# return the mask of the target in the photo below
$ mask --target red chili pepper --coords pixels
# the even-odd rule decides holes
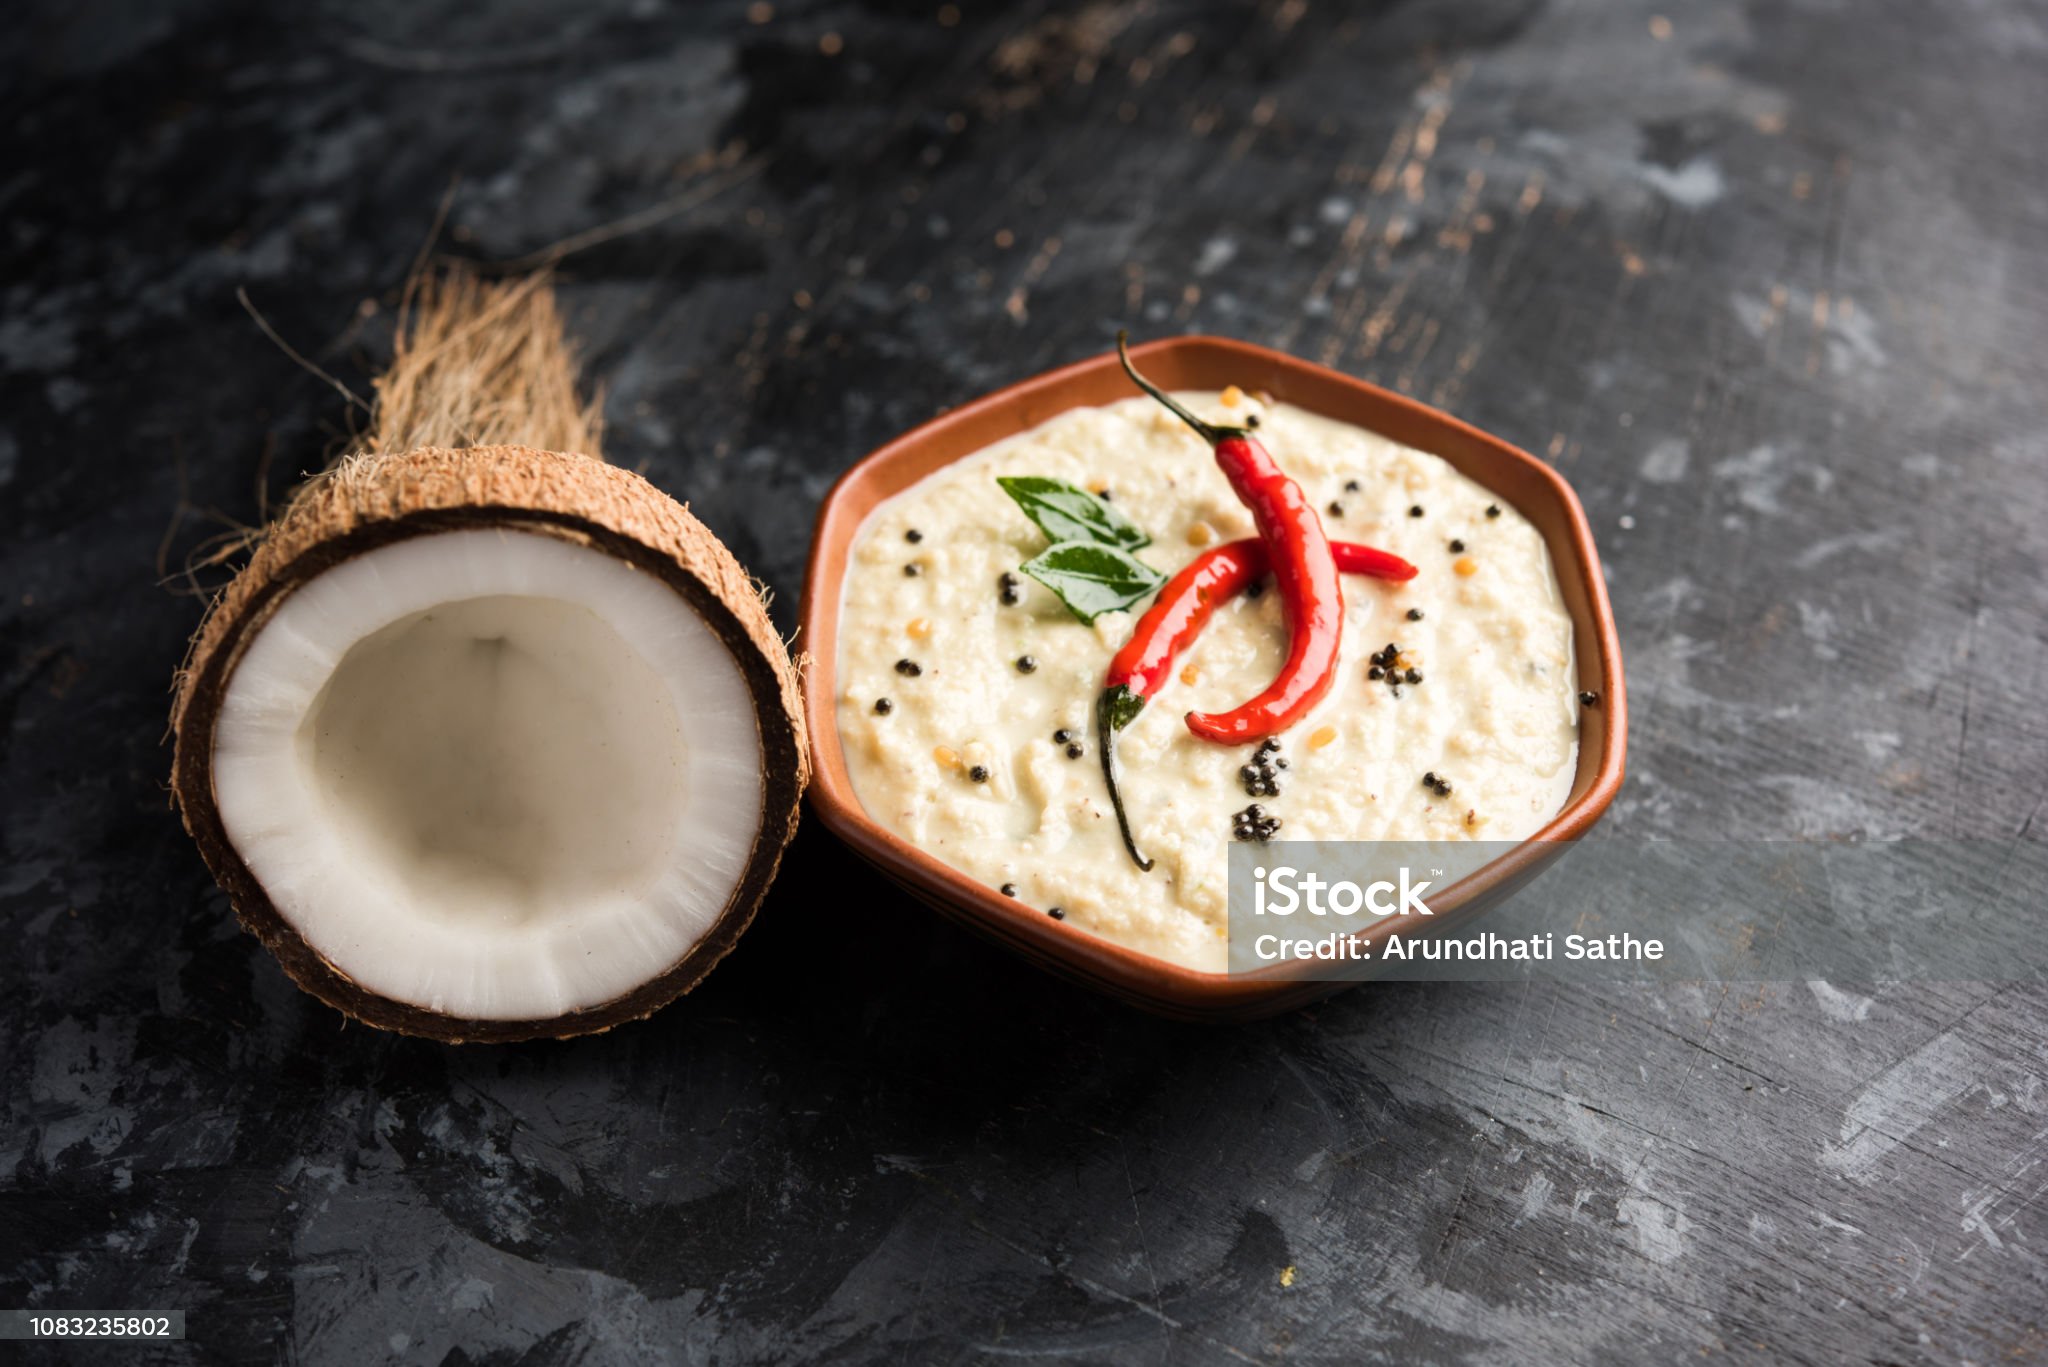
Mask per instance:
[[[1239,498],[1251,512],[1270,561],[1290,631],[1289,653],[1274,681],[1262,693],[1226,713],[1188,713],[1187,724],[1196,735],[1224,744],[1257,741],[1283,730],[1324,696],[1334,677],[1343,620],[1342,591],[1334,558],[1319,517],[1299,485],[1284,473],[1247,429],[1212,425],[1199,418],[1138,373],[1129,358],[1126,333],[1118,333],[1119,358],[1133,381],[1212,444],[1217,461]]]
[[[1215,443],[1216,460],[1253,516],[1266,550],[1290,632],[1289,652],[1273,682],[1255,697],[1224,713],[1189,712],[1185,722],[1194,734],[1219,743],[1239,744],[1263,739],[1289,727],[1323,697],[1334,679],[1343,622],[1342,590],[1335,562],[1319,517],[1300,486],[1281,471],[1260,443],[1248,436],[1225,436]]]
[[[1163,587],[1109,667],[1098,707],[1098,746],[1106,779],[1128,852],[1141,869],[1149,870],[1153,863],[1138,853],[1124,809],[1114,769],[1114,735],[1135,718],[1165,680],[1177,656],[1194,640],[1216,609],[1266,573],[1270,562],[1263,543],[1254,537],[1219,545],[1193,559]],[[1418,567],[1391,553],[1356,543],[1329,543],[1338,570],[1402,583],[1415,577]]]
[[[1168,581],[1140,620],[1132,636],[1112,660],[1105,680],[1107,690],[1122,688],[1140,705],[1162,685],[1176,658],[1200,632],[1214,611],[1267,572],[1269,561],[1263,544],[1254,537],[1217,545],[1193,559]],[[1398,582],[1414,579],[1418,567],[1388,552],[1359,543],[1330,542],[1338,571]]]
[[[1342,592],[1335,560],[1317,513],[1297,483],[1284,474],[1248,429],[1213,425],[1202,420],[1139,373],[1128,356],[1127,333],[1118,332],[1118,358],[1132,381],[1208,441],[1235,493],[1251,512],[1280,593],[1290,632],[1289,653],[1272,685],[1248,702],[1222,714],[1188,713],[1186,723],[1196,735],[1223,743],[1256,741],[1284,729],[1322,698],[1334,678],[1343,621]],[[1097,730],[1104,772],[1127,851],[1142,871],[1153,866],[1136,848],[1115,776],[1113,736],[1137,714],[1129,691],[1110,686],[1097,700]]]

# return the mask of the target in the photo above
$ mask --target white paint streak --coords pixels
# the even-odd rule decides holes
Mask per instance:
[[[495,1303],[495,1288],[493,1283],[474,1276],[468,1276],[454,1290],[450,1303],[452,1308],[459,1311],[471,1311],[485,1309]]]
[[[1684,1237],[1691,1227],[1679,1205],[1662,1202],[1646,1196],[1632,1195],[1621,1199],[1618,1205],[1617,1221],[1631,1230],[1637,1251],[1654,1262],[1671,1263],[1682,1257],[1686,1250]]]
[[[1737,497],[1743,505],[1759,513],[1776,514],[1783,511],[1777,496],[1789,474],[1779,464],[1779,449],[1767,443],[1756,446],[1743,455],[1726,459],[1716,464],[1712,470],[1716,479],[1733,485]]]
[[[1656,443],[1646,455],[1641,466],[1642,477],[1652,483],[1668,485],[1679,482],[1685,474],[1689,459],[1689,444],[1682,438],[1667,438]]]
[[[1724,180],[1716,165],[1706,157],[1695,157],[1673,170],[1653,163],[1639,164],[1635,174],[1667,198],[1688,209],[1699,209],[1719,199],[1724,191]]]
[[[1805,982],[1825,1015],[1839,1022],[1854,1023],[1866,1020],[1873,1005],[1872,999],[1840,990],[1823,979],[1816,978]]]
[[[1823,1143],[1819,1157],[1823,1165],[1860,1184],[1869,1185],[1876,1180],[1879,1168],[1890,1153],[1977,1084],[1971,1047],[1956,1034],[1943,1034],[1901,1059],[1874,1078],[1847,1107],[1837,1142]]]
[[[1919,478],[1934,478],[1940,473],[1942,462],[1939,456],[1932,453],[1918,453],[1904,459],[1901,463],[1902,470]]]
[[[1888,362],[1888,356],[1877,340],[1875,326],[1870,311],[1857,311],[1844,317],[1838,309],[1829,328],[1826,344],[1829,370],[1838,376],[1849,374],[1860,367],[1882,367]]]
[[[1835,621],[1833,613],[1802,600],[1795,604],[1800,616],[1802,635],[1812,644],[1815,656],[1826,661],[1839,658],[1839,651],[1830,644],[1835,628]]]
[[[1892,546],[1901,539],[1901,533],[1897,528],[1865,532],[1851,533],[1814,542],[1799,554],[1792,562],[1795,568],[1804,569],[1811,568],[1845,551],[1876,551]]]
[[[1964,1212],[1960,1227],[1965,1234],[1976,1234],[1983,1242],[1971,1244],[1956,1256],[1959,1262],[1984,1247],[1995,1253],[2005,1250],[2007,1237],[1999,1231],[2010,1231],[2018,1217],[2048,1192],[2048,1176],[2044,1176],[2043,1159],[2048,1156],[2048,1129],[2034,1133],[1986,1191],[1965,1190],[1961,1197]],[[2026,1235],[2022,1229],[2013,1236],[2023,1243]]]
[[[1206,240],[1193,268],[1195,275],[1206,277],[1228,266],[1238,253],[1238,244],[1227,236],[1217,236]]]

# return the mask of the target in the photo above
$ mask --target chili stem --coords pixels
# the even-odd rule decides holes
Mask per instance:
[[[1127,375],[1146,393],[1188,424],[1196,433],[1213,446],[1227,436],[1240,433],[1242,429],[1217,427],[1202,420],[1171,396],[1139,373],[1128,355],[1127,331],[1121,329],[1117,336],[1118,356]]]

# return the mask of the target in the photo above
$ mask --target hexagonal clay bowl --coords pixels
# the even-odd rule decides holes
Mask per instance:
[[[849,550],[862,523],[876,506],[944,466],[1076,407],[1106,405],[1134,393],[1112,352],[1029,379],[940,416],[877,450],[849,470],[830,491],[819,513],[801,607],[801,644],[811,657],[804,692],[814,772],[809,801],[827,826],[890,879],[938,912],[965,923],[1048,969],[1165,1016],[1209,1020],[1253,1019],[1303,1005],[1349,984],[1309,978],[1310,970],[1290,963],[1237,974],[1196,971],[1129,949],[1036,911],[961,873],[885,829],[864,810],[848,774],[836,722],[838,627]],[[1472,480],[1514,505],[1544,536],[1573,626],[1578,688],[1598,692],[1601,706],[1582,711],[1577,773],[1565,807],[1535,835],[1431,898],[1433,932],[1444,933],[1485,912],[1528,882],[1598,820],[1619,788],[1624,772],[1626,701],[1618,638],[1591,534],[1577,497],[1556,471],[1512,445],[1425,405],[1325,368],[1264,348],[1220,338],[1193,336],[1155,341],[1132,351],[1148,375],[1169,390],[1218,390],[1234,384],[1441,457]]]

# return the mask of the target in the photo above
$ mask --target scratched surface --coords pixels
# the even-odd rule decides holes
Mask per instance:
[[[395,287],[452,183],[444,247],[503,260],[613,222],[565,265],[565,300],[606,393],[613,455],[694,504],[792,609],[815,501],[852,458],[940,408],[1137,331],[1208,330],[1284,347],[1441,404],[1550,458],[1581,490],[1610,569],[1635,702],[1631,775],[1611,832],[2042,838],[2048,532],[2048,22],[2034,5],[1540,3],[1052,3],[944,15],[929,3],[783,4],[763,23],[738,6],[148,3],[41,6],[8,23],[0,376],[6,811],[0,826],[0,1306],[186,1309],[192,1339],[102,1361],[271,1363],[964,1362],[2048,1361],[2048,991],[1967,984],[1367,988],[1290,1019],[1220,1031],[1159,1024],[1047,979],[907,904],[810,826],[753,935],[699,993],[647,1024],[573,1044],[458,1051],[364,1032],[299,995],[241,933],[164,804],[166,682],[198,610],[158,578],[318,463],[351,422],[347,404],[267,343],[234,300],[238,285],[307,354],[357,388],[384,354]]]

